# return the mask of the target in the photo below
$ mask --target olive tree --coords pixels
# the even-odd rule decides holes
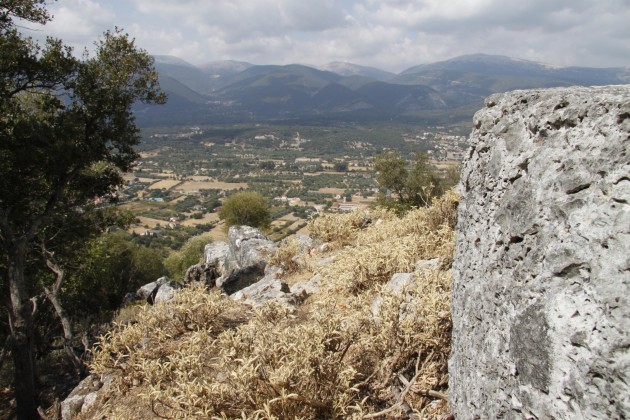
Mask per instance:
[[[134,122],[131,106],[137,101],[161,103],[165,98],[158,86],[152,59],[145,51],[139,50],[128,36],[120,31],[108,32],[96,43],[94,55],[76,59],[71,49],[58,40],[49,38],[43,46],[19,33],[14,22],[16,18],[43,24],[50,19],[42,0],[0,0],[0,132],[0,247],[5,275],[1,285],[10,319],[10,345],[14,370],[14,383],[19,419],[37,418],[37,409],[33,347],[35,301],[42,293],[51,300],[56,309],[61,309],[60,301],[55,301],[64,273],[48,244],[68,232],[82,233],[76,229],[78,221],[83,220],[91,212],[93,198],[112,195],[122,183],[122,172],[129,170],[137,155],[132,147],[139,142],[139,131]],[[26,269],[35,259],[54,273],[54,284],[42,284]]]
[[[405,211],[412,207],[428,206],[433,198],[443,192],[443,181],[438,177],[436,169],[429,163],[425,153],[416,153],[412,155],[412,159],[407,162],[398,151],[386,151],[374,157],[373,162],[379,189],[379,202],[383,205],[393,208],[399,211]]]

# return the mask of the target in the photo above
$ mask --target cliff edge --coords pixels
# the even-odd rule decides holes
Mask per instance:
[[[449,400],[457,419],[485,418],[630,418],[630,129],[630,85],[620,86],[520,91],[491,96],[475,117],[470,149],[464,163],[461,186],[462,200],[458,211],[457,242],[453,268],[452,314],[453,324],[452,352],[449,364]]]

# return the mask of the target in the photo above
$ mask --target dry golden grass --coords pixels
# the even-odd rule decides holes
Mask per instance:
[[[165,180],[161,180],[157,182],[154,183],[148,187],[149,190],[160,189],[170,189],[178,185],[182,181],[175,180],[171,180],[167,179]]]
[[[270,303],[254,311],[196,285],[182,290],[171,303],[153,306],[140,312],[135,323],[119,326],[104,337],[95,352],[91,369],[96,373],[114,372],[113,386],[84,418],[250,418],[254,419],[387,418],[408,417],[401,407],[407,406],[420,418],[439,418],[446,413],[447,360],[450,349],[450,271],[441,270],[416,273],[418,281],[399,292],[382,292],[382,286],[394,272],[412,271],[417,259],[440,257],[447,266],[453,251],[453,225],[457,197],[450,192],[432,207],[413,211],[401,219],[383,210],[372,212],[372,224],[361,228],[362,214],[327,216],[311,223],[319,237],[342,244],[335,262],[322,269],[322,290],[294,312],[281,304]],[[296,242],[287,241],[273,258],[281,266],[298,254]],[[372,312],[372,302],[380,291],[382,296],[377,317]],[[298,261],[294,272],[312,268],[306,260],[303,265]],[[332,234],[334,224],[346,234]]]
[[[341,195],[342,195],[345,193],[345,189],[337,188],[321,188],[317,190],[319,191],[318,192],[326,194]]]

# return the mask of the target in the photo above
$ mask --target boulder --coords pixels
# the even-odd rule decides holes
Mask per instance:
[[[484,108],[475,115],[469,150],[463,165],[453,275],[452,310],[453,327],[452,352],[449,364],[449,400],[456,419],[491,418],[630,418],[630,236],[630,85],[587,88],[581,87],[513,92],[489,97]]]
[[[232,226],[228,232],[228,251],[225,257],[223,265],[223,275],[216,280],[216,286],[220,288],[226,294],[230,295],[258,281],[264,277],[268,259],[273,255],[277,248],[275,244],[264,236],[259,230],[248,226]]]
[[[230,296],[231,299],[240,301],[254,307],[258,307],[270,301],[275,301],[292,307],[295,303],[295,299],[290,290],[288,285],[277,278],[277,274],[282,271],[276,267],[267,272],[265,276],[257,282],[236,292]]]
[[[103,385],[96,375],[90,375],[81,381],[61,404],[61,418],[64,420],[71,420],[78,416],[84,407],[87,409],[89,405],[93,404],[96,399],[97,392]]]
[[[181,285],[171,281],[164,284],[159,287],[154,297],[153,302],[154,303],[164,302],[172,300],[177,290],[181,289]]]
[[[231,226],[228,232],[228,252],[226,256],[226,271],[235,271],[258,266],[263,270],[266,265],[268,260],[277,249],[276,245],[257,229],[249,226]]]
[[[159,289],[163,284],[170,282],[170,279],[165,276],[160,278],[153,282],[146,284],[141,287],[135,292],[135,296],[139,299],[146,300],[147,302],[152,304]]]

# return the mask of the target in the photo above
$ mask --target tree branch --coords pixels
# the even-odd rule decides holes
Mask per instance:
[[[87,371],[87,367],[75,352],[72,346],[72,341],[74,337],[71,324],[58,298],[58,294],[65,274],[62,268],[53,261],[53,253],[49,251],[45,248],[45,244],[42,243],[42,254],[45,260],[47,266],[56,276],[56,280],[51,289],[44,287],[45,295],[52,304],[61,322],[64,335],[64,348],[71,360],[73,364],[82,376]]]
[[[378,417],[383,416],[392,412],[399,409],[403,405],[405,397],[421,373],[422,372],[418,372],[407,385],[402,391],[396,403],[390,407],[386,409],[379,412],[370,414],[363,416],[363,419],[377,418]]]

